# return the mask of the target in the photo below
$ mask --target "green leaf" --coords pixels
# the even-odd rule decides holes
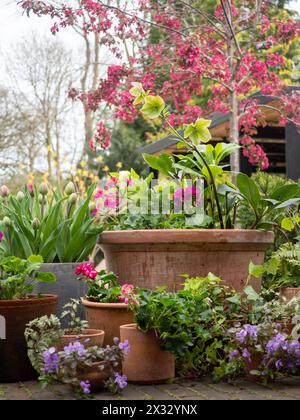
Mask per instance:
[[[28,257],[28,261],[31,263],[38,263],[42,264],[44,261],[42,256],[40,255],[31,255]]]
[[[223,173],[223,169],[219,166],[213,165],[208,165],[210,170],[212,174],[213,179],[215,179],[217,176],[222,174]],[[211,182],[211,177],[207,168],[208,167],[203,166],[202,171],[202,173],[208,181],[209,182]]]
[[[288,200],[292,198],[296,198],[299,197],[299,186],[296,184],[287,184],[289,185],[284,185],[279,187],[273,191],[273,192],[270,196],[270,198],[281,202]]]
[[[261,198],[259,190],[257,186],[253,180],[245,174],[241,173],[240,172],[237,176],[237,186],[240,192],[248,202],[255,211],[256,211],[260,202]]]
[[[53,273],[47,272],[37,272],[35,275],[34,279],[37,281],[44,283],[55,283],[56,281],[56,277]]]
[[[133,82],[132,85],[133,86],[129,91],[130,94],[135,97],[138,97],[145,93],[142,83],[137,82]]]
[[[286,230],[290,232],[295,228],[295,225],[292,218],[286,217],[282,219],[281,223],[281,227],[285,230]]]
[[[258,278],[263,274],[265,270],[263,265],[256,265],[251,261],[250,261],[248,269],[249,274],[252,276],[256,278]]]
[[[207,143],[211,138],[211,134],[208,128],[211,124],[211,120],[207,120],[202,118],[193,123],[185,126],[184,135],[185,138],[189,138],[192,142],[192,143],[196,145],[202,142]]]
[[[260,297],[258,293],[254,290],[252,286],[249,285],[244,288],[244,292],[249,300],[257,301]]]
[[[170,174],[174,173],[173,164],[174,166],[174,161],[173,157],[167,154],[162,154],[158,156],[154,155],[147,154],[143,154],[144,159],[148,164],[151,168],[159,171],[166,175],[170,176]]]
[[[159,117],[165,106],[165,103],[163,99],[159,96],[146,96],[145,98],[145,102],[142,108],[141,109],[142,112],[147,115],[150,119],[154,119]]]

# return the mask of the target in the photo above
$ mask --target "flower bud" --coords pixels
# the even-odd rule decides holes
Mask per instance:
[[[23,200],[25,196],[25,194],[21,191],[20,190],[17,194],[17,196],[16,196],[18,201],[21,203]]]
[[[38,196],[38,200],[39,204],[42,204],[44,198],[42,194],[39,194]]]
[[[10,192],[8,187],[6,185],[2,185],[0,189],[0,194],[2,197],[6,197],[8,196]]]
[[[3,221],[4,225],[8,227],[11,226],[12,226],[12,222],[10,218],[7,216],[6,215],[3,219]]]
[[[48,190],[48,186],[47,184],[43,182],[40,186],[39,189],[39,193],[43,195],[43,196],[48,194],[49,188]]]
[[[73,182],[69,182],[66,186],[64,190],[65,194],[68,196],[69,196],[74,193],[75,193],[75,186]]]
[[[77,195],[76,193],[72,193],[72,195],[71,193],[68,199],[68,203],[71,205],[75,204],[77,200]]]
[[[40,227],[40,222],[38,218],[34,218],[32,222],[32,227],[35,231],[36,230]]]

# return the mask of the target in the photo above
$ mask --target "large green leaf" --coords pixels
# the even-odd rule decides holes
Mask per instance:
[[[72,235],[77,231],[79,230],[83,223],[86,217],[90,200],[95,188],[95,184],[92,184],[88,190],[87,192],[87,196],[85,200],[82,204],[78,205],[78,207],[74,213],[73,216],[73,221],[71,227],[71,233]]]
[[[152,169],[158,170],[164,174],[169,176],[174,173],[174,161],[173,157],[167,154],[162,154],[158,156],[154,155],[147,154],[143,154],[144,159]]]
[[[282,202],[290,199],[299,197],[299,186],[296,184],[287,184],[289,185],[284,185],[279,187],[273,191],[269,198]]]
[[[256,211],[258,207],[261,200],[261,198],[259,190],[257,186],[253,180],[245,174],[241,173],[240,172],[237,176],[237,186],[240,192],[255,211]]]

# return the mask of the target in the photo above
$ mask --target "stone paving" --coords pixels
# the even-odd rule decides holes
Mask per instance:
[[[94,395],[94,399],[99,400],[300,400],[300,377],[281,379],[268,385],[264,385],[244,380],[238,380],[231,384],[227,383],[222,383],[214,384],[209,379],[205,378],[200,381],[176,381],[170,384],[158,385],[135,385],[131,384],[126,388],[121,396],[113,396],[104,390]],[[0,384],[0,400],[65,400],[74,399],[72,392],[67,386],[61,385],[56,385],[50,390],[42,390],[36,381],[30,381],[11,384]]]

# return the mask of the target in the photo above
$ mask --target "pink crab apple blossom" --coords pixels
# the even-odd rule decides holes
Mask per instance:
[[[264,170],[268,165],[267,159],[261,147],[255,145],[254,136],[262,122],[262,112],[265,106],[253,93],[258,92],[262,95],[276,96],[279,104],[277,108],[279,122],[300,124],[300,93],[287,94],[285,82],[280,78],[280,72],[286,70],[286,61],[279,49],[275,52],[271,49],[280,44],[289,45],[300,33],[299,21],[286,13],[282,20],[272,14],[273,3],[244,0],[242,8],[236,0],[217,0],[213,14],[209,12],[200,4],[195,7],[184,1],[178,0],[185,7],[177,8],[177,2],[170,0],[163,2],[152,2],[144,0],[136,0],[133,7],[127,8],[125,2],[107,3],[90,0],[82,0],[75,8],[46,1],[24,0],[19,4],[27,14],[33,13],[38,16],[49,15],[53,21],[50,31],[54,34],[69,26],[80,26],[85,33],[100,34],[100,41],[120,63],[108,65],[106,76],[100,79],[96,90],[83,92],[75,88],[70,89],[69,96],[84,103],[86,110],[97,111],[104,104],[110,108],[116,118],[131,123],[137,119],[137,112],[128,93],[133,81],[140,81],[146,90],[158,90],[175,111],[169,116],[169,122],[175,126],[193,122],[201,114],[211,112],[228,113],[230,122],[228,135],[229,141],[245,146],[244,153],[252,163]],[[90,144],[90,149],[95,150],[97,144],[104,148],[109,147],[110,135],[103,122],[99,121]],[[135,45],[138,54],[124,56],[123,44],[128,40]],[[149,35],[152,26],[159,28],[161,36],[158,42],[152,41]],[[239,170],[238,153],[234,153],[231,162],[232,170]],[[198,25],[187,26],[187,22],[192,14]]]

